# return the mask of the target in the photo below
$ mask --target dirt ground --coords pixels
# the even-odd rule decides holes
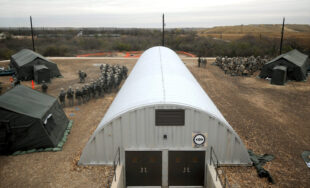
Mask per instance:
[[[254,167],[225,167],[230,184],[242,187],[310,187],[310,171],[300,157],[302,150],[310,150],[310,86],[309,82],[289,82],[284,86],[278,86],[270,85],[268,81],[256,78],[256,75],[249,77],[233,77],[226,75],[218,67],[208,64],[206,68],[198,68],[195,60],[183,60],[210,97],[214,102],[227,120],[239,135],[248,148],[259,154],[273,154],[276,158],[265,165],[275,180],[275,185],[268,184],[266,179],[258,178]],[[68,118],[74,120],[72,131],[61,152],[45,152],[14,156],[0,156],[0,187],[105,187],[107,179],[111,174],[111,166],[94,166],[80,167],[76,165],[81,153],[89,138],[99,123],[115,96],[117,90],[103,98],[93,99],[89,102],[80,106],[64,108]],[[84,70],[88,75],[86,82],[99,76],[99,63],[105,63],[126,65],[131,70],[138,59],[106,59],[102,60],[94,59],[90,60],[81,59],[77,60],[52,60],[57,63],[64,78],[55,78],[49,86],[48,95],[57,96],[62,87],[67,89],[70,85],[74,88],[83,86],[78,81],[77,70]],[[0,82],[9,83],[9,77],[0,77]],[[31,82],[22,82],[22,84],[30,86]],[[40,90],[40,86],[36,84],[36,89]]]
[[[268,184],[266,179],[258,179],[255,167],[225,167],[231,185],[240,185],[240,187],[310,187],[310,171],[302,159],[300,154],[305,150],[310,150],[310,81],[302,82],[289,82],[284,86],[277,86],[269,84],[269,81],[257,78],[258,71],[255,76],[247,77],[233,77],[224,74],[222,70],[215,66],[208,64],[206,69],[198,68],[191,63],[188,66],[191,71],[204,89],[217,106],[226,119],[242,139],[248,149],[252,149],[256,154],[271,154],[275,156],[275,159],[264,166],[271,174],[275,181],[275,185]]]
[[[81,167],[76,165],[82,151],[88,140],[98,125],[115,96],[117,91],[115,91],[110,94],[106,94],[104,98],[94,99],[90,100],[87,104],[68,108],[64,108],[68,118],[74,120],[72,129],[67,141],[64,146],[63,151],[59,152],[45,152],[14,156],[0,156],[0,187],[106,187],[107,181],[111,175],[112,169],[110,166],[91,166]],[[87,72],[88,76],[85,81],[90,83],[90,80],[98,77],[100,72],[98,64],[102,63],[117,64],[122,64],[127,66],[130,71],[136,62],[136,59],[126,59],[125,61],[121,60],[53,60],[58,66],[64,78],[54,78],[48,89],[48,94],[56,97],[59,93],[61,88],[68,89],[69,86],[81,88],[82,84],[78,83],[78,69]],[[7,87],[9,84],[9,77],[0,77],[0,81],[5,83]],[[21,82],[25,85],[31,86],[31,82]],[[40,85],[35,85],[35,89],[40,90]]]

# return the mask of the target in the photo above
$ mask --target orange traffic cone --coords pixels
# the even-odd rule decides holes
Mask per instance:
[[[34,81],[32,79],[32,89],[34,89]]]

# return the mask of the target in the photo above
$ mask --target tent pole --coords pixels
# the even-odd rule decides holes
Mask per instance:
[[[281,34],[280,49],[280,56],[282,53],[282,45],[283,41],[284,29],[285,17],[283,17],[282,31]]]
[[[164,14],[162,16],[162,46],[165,46],[165,38],[164,40],[165,34],[165,30],[164,29],[165,25]]]
[[[33,28],[32,23],[32,17],[30,16],[31,32],[32,36],[32,43],[33,51],[35,51],[34,38]]]

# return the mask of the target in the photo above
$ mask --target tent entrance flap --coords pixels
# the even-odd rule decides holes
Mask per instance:
[[[275,66],[273,69],[272,75],[271,84],[278,85],[284,85],[287,79],[287,67],[283,66]]]
[[[34,68],[34,78],[35,82],[39,84],[43,82],[43,81],[47,82],[51,82],[50,81],[51,74],[49,68],[44,65],[34,65],[33,70]]]

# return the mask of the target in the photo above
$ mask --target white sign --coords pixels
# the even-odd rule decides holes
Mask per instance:
[[[193,147],[197,148],[200,147],[207,147],[207,133],[192,133],[193,145],[192,143]]]

